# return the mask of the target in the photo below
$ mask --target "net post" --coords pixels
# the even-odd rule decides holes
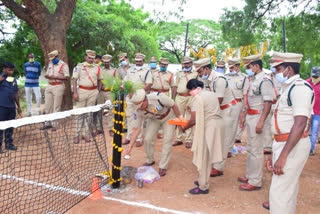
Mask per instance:
[[[124,95],[125,94],[121,93],[117,96],[117,104],[115,107],[116,112],[114,115],[114,127],[115,131],[113,139],[115,145],[113,148],[113,157],[112,161],[113,165],[112,170],[112,182],[113,180],[112,187],[115,188],[119,188],[121,179],[120,177],[121,165],[121,149],[119,152],[118,148],[122,148],[122,131],[124,120]]]

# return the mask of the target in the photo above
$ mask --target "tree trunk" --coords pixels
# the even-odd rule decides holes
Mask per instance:
[[[53,14],[49,12],[48,8],[45,6],[41,0],[23,0],[23,6],[19,4],[13,0],[2,0],[2,3],[9,9],[19,18],[23,20],[32,27],[39,39],[41,47],[45,57],[45,62],[46,68],[48,65],[48,53],[54,50],[58,50],[60,59],[67,63],[68,59],[66,48],[66,33],[72,18],[73,13],[76,5],[76,0],[70,0],[56,1],[57,6],[55,11]],[[72,104],[71,81],[67,81],[61,109],[64,110],[72,109],[73,105]],[[70,79],[72,76],[72,71],[69,65]]]

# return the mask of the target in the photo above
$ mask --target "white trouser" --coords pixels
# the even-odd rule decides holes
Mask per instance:
[[[27,104],[27,109],[29,114],[33,113],[32,112],[32,89],[34,93],[36,98],[36,104],[38,111],[40,108],[41,100],[41,96],[40,87],[25,87],[26,98]]]

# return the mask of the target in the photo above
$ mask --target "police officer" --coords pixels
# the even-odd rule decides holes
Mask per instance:
[[[149,69],[148,68],[143,66],[144,65],[145,55],[138,52],[135,56],[135,66],[130,67],[127,71],[127,75],[125,76],[124,81],[131,81],[136,85],[142,85],[144,86],[144,90],[146,91],[150,90],[152,83],[152,74],[151,74]],[[130,142],[130,136],[132,132],[132,128],[134,127],[135,120],[134,122],[134,117],[136,117],[136,106],[131,102],[131,98],[128,96],[126,97],[127,107],[126,111],[127,121],[128,132],[126,138],[127,139],[123,142],[124,146]],[[138,147],[142,146],[142,138],[143,132],[141,131],[136,142],[136,146]],[[142,125],[141,130],[143,130],[143,122]]]
[[[204,58],[206,59],[201,59],[195,62],[195,67],[198,73],[201,78],[206,80],[205,84],[208,89],[209,90],[215,93],[218,98],[220,106],[221,114],[224,121],[225,128],[225,132],[226,132],[223,144],[223,160],[214,164],[213,165],[210,175],[212,177],[220,176],[224,174],[223,173],[225,162],[228,154],[228,150],[231,144],[233,144],[235,135],[236,125],[233,121],[232,115],[234,110],[237,103],[235,99],[229,86],[228,80],[221,74],[215,71],[212,71],[211,63],[209,58]]]
[[[276,68],[277,79],[282,85],[282,93],[276,105],[272,121],[272,132],[274,135],[274,140],[272,148],[273,154],[267,163],[267,168],[273,172],[269,195],[270,205],[270,213],[273,214],[295,213],[299,182],[299,178],[309,155],[310,147],[309,129],[310,127],[310,119],[314,102],[314,93],[312,87],[299,76],[300,61],[304,55],[292,53],[284,53],[274,52],[271,59],[271,66]]]
[[[147,95],[143,89],[139,89],[133,97],[132,96],[131,102],[135,105],[138,110],[137,113],[137,117],[133,120],[135,121],[130,141],[129,148],[125,152],[126,155],[129,155],[134,144],[135,140],[141,129],[141,125],[144,118],[148,118],[147,123],[146,129],[145,144],[145,150],[147,157],[146,164],[145,162],[144,166],[150,166],[155,164],[154,153],[155,147],[156,135],[161,125],[163,127],[164,135],[164,139],[162,149],[161,159],[159,163],[159,175],[165,177],[172,151],[172,141],[174,136],[174,132],[175,126],[168,124],[168,120],[174,118],[174,114],[178,118],[183,118],[180,114],[177,106],[172,99],[165,95],[164,93],[154,92]]]
[[[116,76],[116,69],[111,67],[111,62],[112,56],[107,54],[103,56],[102,55],[102,60],[103,66],[101,69],[102,76],[105,78],[115,78]],[[100,91],[99,92],[97,100],[97,104],[103,104],[108,100],[112,100],[110,89],[103,85]],[[112,132],[113,124],[112,120],[113,116],[113,113],[112,115],[110,110],[106,116],[108,129],[109,129],[109,135],[113,137],[113,130]],[[96,135],[97,135],[103,132],[102,121],[102,116],[99,111],[99,115],[97,118],[97,130],[95,134]]]
[[[121,80],[125,80],[124,79],[127,74],[127,71],[133,67],[135,66],[130,65],[129,59],[127,55],[127,53],[122,53],[118,55],[118,59],[120,63],[120,65],[117,71],[117,75],[120,76]]]
[[[48,54],[49,60],[48,67],[46,71],[45,78],[48,79],[48,86],[45,90],[45,113],[48,114],[58,112],[61,110],[62,101],[65,88],[65,81],[69,81],[69,68],[66,63],[59,59],[59,53],[56,49]],[[42,130],[52,128],[52,131],[56,131],[56,127],[57,123],[55,122],[48,122],[40,129]]]
[[[262,65],[261,54],[247,56],[243,58],[244,64],[246,68],[246,72],[250,78],[249,86],[248,86],[245,98],[246,108],[240,113],[240,121],[242,128],[246,122],[247,138],[247,152],[246,177],[238,177],[238,181],[244,183],[240,185],[240,190],[248,191],[259,190],[262,185],[263,163],[264,160],[263,155],[263,142],[270,137],[270,123],[267,119],[271,109],[272,103],[275,97],[272,80],[262,71]]]
[[[176,80],[172,88],[172,99],[175,100],[177,94],[178,96],[176,100],[177,105],[181,114],[185,116],[186,119],[190,119],[191,113],[190,115],[190,111],[186,111],[191,107],[191,103],[192,97],[188,92],[187,88],[186,87],[188,81],[192,79],[197,78],[197,72],[194,71],[192,67],[193,67],[193,59],[189,57],[183,57],[183,61],[182,64],[183,70],[178,72],[176,78]],[[187,129],[186,132],[185,143],[186,141],[186,148],[191,148],[192,144],[192,129]],[[183,143],[183,134],[180,129],[177,129],[176,134],[176,140],[173,145],[174,146],[182,145]]]
[[[224,74],[225,68],[225,62],[222,60],[220,60],[216,62],[216,72],[221,73],[219,74]]]
[[[22,112],[20,106],[18,91],[18,87],[16,79],[12,76],[15,68],[14,64],[10,62],[6,62],[3,66],[3,71],[0,76],[0,98],[1,96],[0,103],[0,121],[4,121],[11,120],[15,119],[16,115],[16,105],[17,107],[17,112],[21,117]],[[5,146],[6,150],[17,150],[17,146],[13,145],[13,137],[12,139],[13,131],[12,127],[5,130],[0,130],[0,154],[4,153],[3,152],[2,147],[3,133],[5,133]]]
[[[239,116],[243,107],[243,98],[245,93],[244,89],[247,81],[247,76],[241,72],[240,71],[240,60],[242,59],[236,58],[229,58],[228,61],[229,73],[225,75],[227,79],[230,86],[230,88],[234,97],[237,102],[237,103],[233,112],[232,119],[233,117],[233,123],[238,124],[236,128],[236,131],[235,142],[241,143],[241,136],[243,131],[244,130],[240,128],[240,125]],[[233,142],[228,149],[229,154],[231,154],[233,147]],[[238,138],[238,134],[240,135]]]
[[[99,66],[93,62],[96,56],[96,52],[91,50],[87,50],[85,57],[85,62],[78,64],[75,68],[73,72],[73,96],[75,101],[77,101],[76,107],[79,108],[91,106],[96,105],[97,97],[102,85],[103,76]],[[76,122],[74,142],[76,144],[80,142],[79,133],[82,127],[84,126],[84,129],[82,133],[82,138],[86,142],[90,142],[89,133],[89,126],[91,123],[91,114],[85,116],[89,118],[80,118],[86,115],[76,116]],[[77,88],[77,82],[79,79],[79,91]]]

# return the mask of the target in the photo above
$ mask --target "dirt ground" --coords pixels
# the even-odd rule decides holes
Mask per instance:
[[[238,154],[227,160],[224,175],[214,178],[210,178],[210,191],[208,195],[192,195],[188,193],[188,190],[195,187],[193,183],[197,178],[198,175],[195,167],[192,163],[192,152],[183,146],[174,147],[167,174],[158,181],[151,184],[144,183],[143,188],[138,188],[136,179],[124,189],[121,193],[110,195],[95,201],[87,198],[71,209],[66,213],[71,214],[129,213],[160,213],[164,212],[173,213],[228,213],[232,214],[240,213],[253,214],[269,212],[261,206],[262,202],[268,200],[268,192],[271,180],[271,173],[264,169],[264,176],[262,189],[258,191],[247,192],[238,190],[240,184],[236,177],[245,175],[246,158],[246,154]],[[309,158],[300,178],[300,188],[298,198],[296,214],[316,214],[320,213],[320,147],[318,143],[315,156]],[[130,161],[122,159],[122,165],[137,167],[142,166],[145,161],[145,156],[144,147],[134,148]],[[161,153],[162,144],[162,140],[158,140],[156,144],[155,156],[156,162],[154,167],[158,172],[158,165]],[[106,135],[108,147],[109,157],[111,152],[110,137]],[[237,145],[245,146],[245,136],[240,144]]]

